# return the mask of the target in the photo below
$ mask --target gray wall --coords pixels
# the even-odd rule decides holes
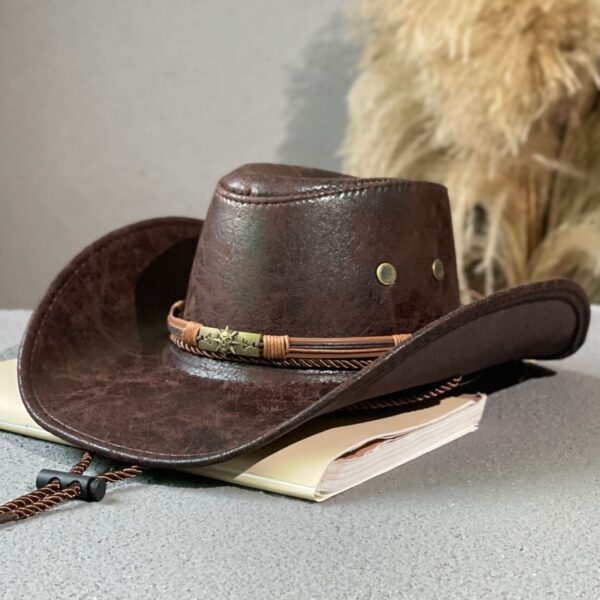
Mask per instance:
[[[33,307],[52,277],[72,255],[89,242],[113,228],[139,219],[170,214],[203,217],[217,177],[243,162],[276,161],[339,168],[337,153],[345,125],[345,96],[351,81],[358,51],[346,39],[344,17],[349,0],[195,0],[62,0],[0,0],[0,307]]]

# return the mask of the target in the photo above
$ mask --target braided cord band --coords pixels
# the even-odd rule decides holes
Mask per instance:
[[[178,301],[171,307],[167,320],[171,341],[180,348],[191,353],[208,357],[289,367],[351,369],[360,369],[376,358],[400,344],[410,337],[409,333],[378,336],[335,338],[310,338],[254,333],[209,327],[197,322],[186,320],[180,317],[184,307],[184,301]]]
[[[368,359],[312,359],[292,358],[284,360],[279,360],[230,354],[226,355],[201,349],[196,346],[191,346],[186,344],[179,338],[171,333],[170,338],[171,342],[179,348],[195,355],[220,360],[262,365],[293,368],[311,368],[334,369],[357,370],[361,369],[369,364],[372,361]]]

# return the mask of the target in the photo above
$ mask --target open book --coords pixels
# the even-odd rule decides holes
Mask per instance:
[[[186,469],[187,472],[238,484],[315,501],[321,501],[416,458],[477,429],[485,407],[485,395],[462,395],[443,399],[434,405],[414,405],[383,412],[379,411],[328,415],[317,418],[270,444],[223,463],[200,468]],[[0,429],[59,443],[66,443],[38,426],[28,414],[21,400],[17,383],[16,360],[0,362]]]

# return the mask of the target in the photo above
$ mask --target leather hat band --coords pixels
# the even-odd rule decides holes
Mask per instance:
[[[286,335],[272,335],[231,330],[227,327],[221,329],[186,320],[180,317],[184,307],[184,301],[177,301],[170,309],[167,320],[171,341],[181,348],[194,353],[217,358],[243,359],[247,362],[270,362],[287,366],[339,368],[362,368],[371,360],[380,356],[409,338],[411,334],[407,333],[382,336],[348,337],[342,338],[313,338],[293,337]]]

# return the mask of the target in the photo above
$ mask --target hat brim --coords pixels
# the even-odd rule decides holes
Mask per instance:
[[[568,281],[558,280],[525,285],[493,295],[453,311],[417,332],[407,341],[360,371],[332,371],[293,369],[236,363],[194,356],[174,347],[168,340],[165,318],[170,304],[184,297],[202,221],[182,218],[165,218],[145,221],[114,231],[82,251],[55,279],[30,320],[19,357],[19,382],[23,400],[32,417],[45,429],[74,444],[118,460],[165,467],[193,467],[222,461],[275,439],[317,415],[375,397],[397,393],[460,375],[467,375],[507,361],[525,358],[557,358],[574,352],[584,341],[589,321],[589,305],[580,287]]]

